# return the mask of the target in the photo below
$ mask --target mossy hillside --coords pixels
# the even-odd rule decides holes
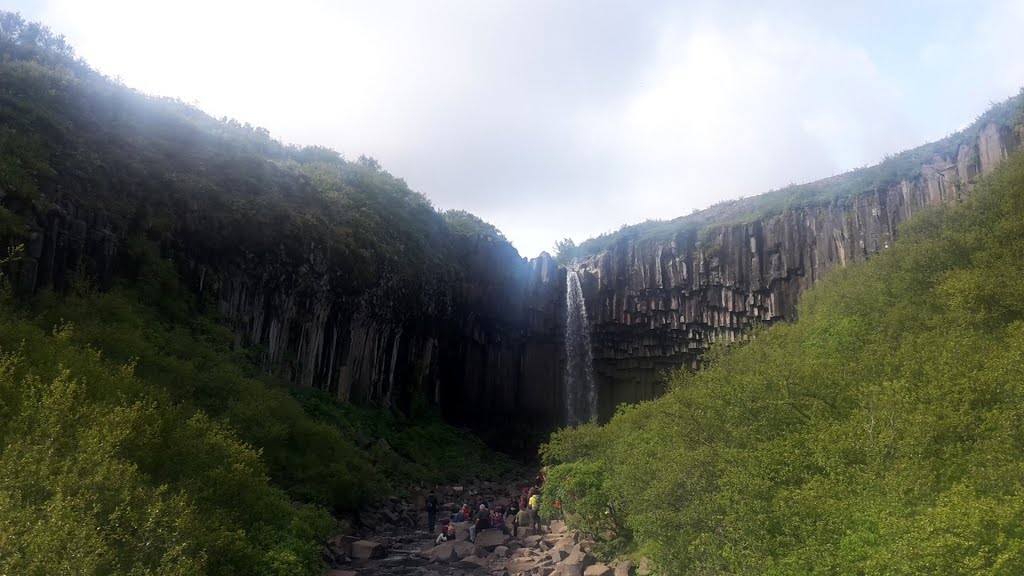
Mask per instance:
[[[0,305],[3,320],[0,324],[0,515],[1,569],[20,574],[59,572],[73,560],[79,573],[112,574],[147,569],[163,574],[319,574],[319,541],[337,527],[329,512],[341,517],[391,495],[409,496],[436,483],[469,477],[500,475],[514,465],[508,458],[490,451],[479,441],[446,425],[427,409],[412,416],[381,408],[351,406],[314,391],[298,391],[258,368],[258,352],[235,347],[233,334],[214,317],[200,313],[198,305],[179,284],[171,261],[141,256],[138,280],[101,294],[80,278],[66,296],[46,291],[26,304],[8,294]]]
[[[805,296],[797,322],[760,331],[750,344],[717,349],[702,372],[676,372],[664,398],[621,409],[607,425],[559,431],[541,451],[552,466],[544,506],[559,498],[572,523],[605,542],[609,552],[637,549],[653,557],[663,574],[1014,574],[1024,572],[1024,502],[1020,498],[1024,466],[1024,248],[1024,156],[1016,155],[981,183],[964,205],[936,207],[918,214],[902,228],[899,242],[865,264],[837,271]]]

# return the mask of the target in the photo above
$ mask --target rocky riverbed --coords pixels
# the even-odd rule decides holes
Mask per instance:
[[[457,523],[456,539],[435,545],[436,534],[427,530],[421,498],[411,500],[391,499],[375,512],[361,515],[360,525],[352,534],[335,536],[324,547],[324,558],[331,567],[324,576],[369,576],[386,575],[409,576],[645,576],[651,573],[645,563],[635,567],[629,560],[610,565],[600,563],[591,552],[593,544],[578,533],[568,530],[563,521],[553,520],[538,531],[522,526],[514,537],[510,517],[504,529],[492,528],[478,534],[475,542],[469,542],[469,523]],[[524,484],[484,482],[473,486],[446,486],[438,489],[439,519],[450,517],[464,502],[476,508],[481,502],[491,506],[508,505],[512,494],[518,494]]]

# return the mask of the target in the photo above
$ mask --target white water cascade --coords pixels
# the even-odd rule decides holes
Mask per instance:
[[[593,361],[588,321],[579,272],[567,269],[565,348],[566,355],[565,372],[565,381],[567,416],[567,425],[574,426],[597,419],[597,392],[592,365]]]

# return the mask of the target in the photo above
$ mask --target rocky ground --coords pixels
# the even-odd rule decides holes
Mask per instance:
[[[537,532],[525,527],[519,528],[517,537],[512,537],[511,517],[505,529],[489,529],[478,534],[475,543],[469,541],[469,523],[457,524],[457,539],[435,545],[436,532],[432,534],[426,530],[426,516],[421,503],[392,499],[378,511],[360,516],[361,527],[353,534],[335,536],[325,545],[324,556],[331,567],[324,576],[374,576],[381,575],[414,576],[609,576],[646,575],[650,573],[645,563],[636,568],[628,560],[612,566],[600,563],[591,553],[592,543],[566,528],[563,522],[555,520]],[[444,487],[436,493],[440,503],[439,518],[446,518],[465,502],[474,508],[483,502],[490,506],[507,505],[511,494],[517,494],[521,488],[513,483],[487,483],[470,486]]]

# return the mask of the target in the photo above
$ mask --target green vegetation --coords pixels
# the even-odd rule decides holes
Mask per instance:
[[[558,497],[571,522],[602,540],[610,553],[638,549],[656,561],[662,574],[1024,574],[1024,424],[1024,173],[1024,156],[1017,155],[992,174],[963,205],[938,207],[917,215],[901,229],[901,241],[866,264],[838,271],[805,296],[797,323],[771,327],[743,346],[716,350],[706,371],[675,374],[663,399],[621,409],[605,427],[588,426],[557,432],[541,452],[551,465],[546,508]]]
[[[507,239],[495,226],[464,210],[449,210],[444,213],[444,217],[449,227],[454,233],[466,236],[480,236],[508,243]]]
[[[44,292],[28,308],[8,294],[0,305],[0,493],[0,572],[15,574],[67,573],[102,574],[152,573],[157,574],[319,574],[319,540],[336,524],[326,512],[341,514],[389,496],[474,473],[495,475],[507,471],[512,462],[487,450],[482,443],[443,424],[435,414],[412,419],[383,409],[348,406],[315,391],[298,391],[259,371],[255,352],[234,348],[231,331],[197,311],[197,305],[179,284],[169,260],[141,257],[138,281],[101,294],[80,279],[66,297]]]
[[[575,258],[585,258],[609,249],[620,242],[631,240],[642,242],[663,243],[678,237],[690,236],[695,238],[698,231],[713,227],[719,227],[754,221],[795,209],[817,206],[848,205],[858,196],[888,189],[905,180],[912,180],[920,176],[922,166],[932,162],[935,156],[956,162],[961,144],[972,146],[972,150],[980,132],[991,123],[1005,130],[1024,123],[1024,88],[1020,94],[993,106],[968,127],[941,140],[888,156],[880,163],[821,180],[803,184],[794,184],[781,189],[748,198],[720,202],[704,210],[670,220],[649,220],[640,224],[624,225],[617,231],[605,233],[577,244],[568,239],[558,243],[556,249],[559,262],[566,263]]]
[[[331,530],[344,530],[344,517],[380,499],[469,475],[498,475],[513,464],[472,437],[444,424],[436,413],[418,404],[412,414],[343,404],[315,390],[297,390],[260,368],[261,351],[239,347],[234,334],[181,283],[173,258],[185,253],[208,259],[198,264],[239,264],[289,278],[287,264],[311,262],[330,276],[332,290],[355,309],[410,322],[444,313],[452,283],[462,274],[451,245],[466,233],[369,157],[349,162],[330,149],[284,147],[264,130],[226,119],[218,121],[179,101],[147,97],[91,71],[62,39],[12,13],[0,12],[0,248],[5,250],[27,243],[29,231],[54,211],[72,208],[81,220],[102,221],[129,240],[120,247],[122,277],[105,293],[91,287],[89,262],[55,292],[15,296],[5,284],[0,305],[0,574],[224,574],[292,575],[321,573],[320,542]],[[465,213],[460,220],[499,238],[500,232]],[[18,269],[5,261],[2,272]]]
[[[286,146],[271,138],[267,130],[226,118],[217,120],[181,101],[146,96],[92,71],[62,39],[14,14],[0,12],[0,188],[6,206],[0,213],[0,242],[21,239],[36,215],[44,214],[58,204],[73,203],[80,212],[100,215],[113,229],[139,232],[159,242],[164,253],[204,254],[208,264],[245,262],[266,271],[309,260],[312,252],[320,256],[316,266],[329,275],[333,292],[368,313],[409,322],[444,313],[450,306],[450,293],[462,274],[455,248],[469,230],[504,239],[494,227],[463,211],[442,214],[423,196],[381,168],[376,160],[362,156],[351,162],[327,148]]]

